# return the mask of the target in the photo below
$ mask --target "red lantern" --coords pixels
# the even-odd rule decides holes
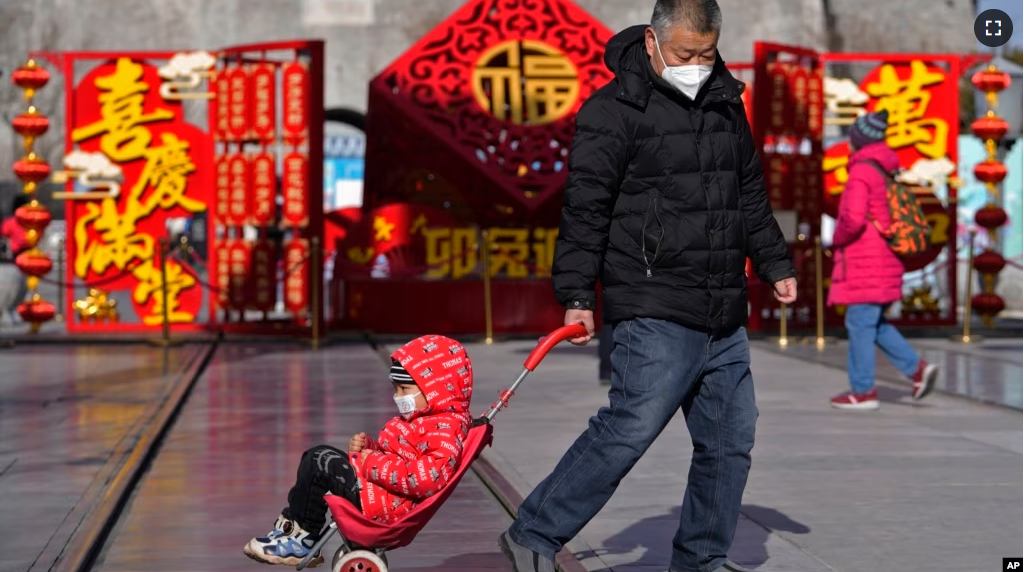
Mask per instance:
[[[43,207],[38,205],[34,206],[30,205],[19,207],[15,212],[15,217],[20,226],[25,229],[34,229],[40,232],[46,228],[50,223],[52,219],[51,213]]]
[[[18,255],[15,260],[15,265],[25,274],[32,276],[43,276],[47,274],[52,270],[53,264],[47,255],[37,250],[32,250]]]
[[[971,125],[972,132],[981,139],[986,140],[986,139],[1001,140],[1005,135],[1009,128],[1007,121],[993,114],[976,119]]]
[[[983,228],[991,230],[1003,226],[1006,222],[1008,218],[1007,213],[1002,209],[996,206],[989,204],[976,212],[975,217],[975,222]]]
[[[26,64],[13,72],[12,76],[12,80],[14,84],[23,89],[30,90],[38,90],[48,83],[50,76],[49,72],[45,69],[38,66],[35,61],[30,59]]]
[[[35,323],[41,323],[52,319],[55,315],[56,311],[54,305],[48,302],[41,301],[37,302],[30,301],[20,304],[17,308],[18,313],[26,322]]]
[[[28,111],[14,118],[12,124],[14,131],[23,137],[38,137],[47,132],[49,125],[49,119],[39,114],[34,107],[30,107]]]
[[[979,90],[986,93],[992,93],[1001,91],[1007,89],[1011,83],[1011,78],[1008,73],[998,70],[994,65],[990,65],[987,69],[974,73],[971,78],[971,83]]]
[[[974,168],[974,174],[975,178],[984,183],[997,184],[1001,182],[1007,176],[1008,170],[1006,166],[1000,162],[990,159],[978,164]]]
[[[48,178],[51,172],[49,165],[42,159],[31,153],[28,157],[19,160],[14,163],[14,172],[19,179],[25,182],[29,182],[38,183]]]
[[[983,274],[997,274],[1005,267],[1006,263],[1005,258],[1000,254],[992,250],[987,250],[975,257],[974,264],[974,268],[979,272]]]
[[[1000,313],[1005,307],[1005,303],[1001,297],[993,293],[980,293],[972,297],[972,304],[973,308],[983,315],[991,316]]]

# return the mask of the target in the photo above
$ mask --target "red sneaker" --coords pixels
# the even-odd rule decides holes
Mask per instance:
[[[878,409],[879,405],[877,390],[873,389],[867,392],[858,394],[850,392],[843,393],[831,399],[831,406],[838,409],[861,410],[871,410]]]
[[[913,400],[921,400],[931,392],[934,387],[938,372],[938,366],[929,364],[922,358],[917,369],[911,380],[913,384],[912,394]]]

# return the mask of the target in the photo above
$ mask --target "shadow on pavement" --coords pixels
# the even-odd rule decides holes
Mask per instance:
[[[681,507],[675,507],[666,514],[641,520],[606,540],[603,547],[577,554],[578,558],[602,557],[634,553],[639,549],[644,550],[635,561],[627,564],[616,564],[615,567],[634,566],[667,566],[671,558],[672,542],[678,526]],[[743,505],[740,512],[748,518],[741,518],[730,554],[730,559],[741,566],[758,567],[769,560],[767,545],[771,531],[798,534],[808,534],[812,529],[774,509],[755,505]],[[614,572],[614,568],[604,568],[594,572]]]

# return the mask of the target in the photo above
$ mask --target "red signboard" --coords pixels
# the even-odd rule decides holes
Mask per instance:
[[[286,274],[284,281],[285,308],[290,312],[297,314],[305,313],[308,308],[308,293],[309,289],[308,274],[308,265],[309,249],[308,242],[303,239],[292,239],[285,244],[284,251],[284,267]]]
[[[226,156],[228,166],[229,185],[228,212],[224,223],[231,226],[242,226],[247,222],[248,212],[248,201],[250,181],[250,165],[245,155],[240,153]]]
[[[250,246],[246,241],[234,239],[227,241],[228,269],[228,295],[227,303],[229,308],[235,310],[243,310],[247,306],[248,298],[248,278],[251,265]]]
[[[217,70],[211,82],[212,89],[215,96],[209,109],[211,115],[210,122],[214,138],[219,141],[224,141],[230,139],[229,118],[230,120],[230,90],[226,70]]]
[[[218,156],[215,160],[215,212],[217,219],[223,223],[229,219],[230,215],[229,210],[231,189],[230,172],[230,164],[227,156]]]
[[[267,152],[251,155],[251,204],[249,222],[252,226],[265,227],[274,223],[276,213],[275,170],[275,154]]]
[[[295,227],[305,227],[309,220],[309,202],[307,197],[309,185],[308,176],[308,159],[305,153],[293,152],[285,155],[282,179],[283,199],[283,218],[288,225]]]
[[[202,303],[201,287],[189,269],[172,258],[166,263],[167,297],[164,301],[158,239],[167,237],[167,218],[191,217],[206,210],[212,185],[212,142],[207,134],[186,122],[180,101],[162,99],[158,91],[162,83],[157,67],[143,60],[121,57],[96,65],[81,78],[70,94],[68,149],[98,156],[121,174],[119,194],[91,193],[100,197],[69,200],[66,207],[67,221],[68,281],[78,279],[90,284],[104,279],[103,291],[131,290],[130,299],[142,327],[159,327],[163,322],[163,304],[167,304],[169,321],[173,324],[192,324]],[[118,324],[69,320],[69,330],[124,329]],[[68,298],[73,301],[81,292],[69,287]],[[127,317],[127,309],[119,309]]]
[[[256,310],[264,312],[269,312],[273,310],[277,299],[277,283],[276,279],[277,251],[275,243],[268,240],[257,240],[254,244],[252,250],[251,296],[250,297],[251,307]]]
[[[309,92],[309,75],[305,63],[295,61],[284,65],[282,72],[283,95],[282,126],[284,140],[292,146],[298,146],[303,144],[308,136],[309,110],[308,106]]]
[[[226,72],[228,87],[228,129],[229,139],[235,141],[242,141],[248,139],[251,119],[251,96],[248,72],[245,66],[235,66],[228,67]]]
[[[262,63],[251,67],[252,103],[252,137],[259,142],[268,143],[275,140],[275,68],[272,64]]]
[[[230,285],[230,240],[225,240],[217,243],[213,251],[217,278],[216,289],[218,306],[223,309],[228,308],[229,304],[228,294]]]

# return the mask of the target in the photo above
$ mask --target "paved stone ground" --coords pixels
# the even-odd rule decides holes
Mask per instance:
[[[845,371],[754,348],[752,357],[760,414],[752,470],[744,498],[743,519],[730,557],[761,572],[904,570],[955,572],[995,569],[1004,557],[1020,553],[1022,533],[1022,437],[1020,412],[937,394],[915,406],[908,399],[909,384],[881,383],[882,409],[868,413],[837,412],[828,408],[828,398],[846,385]],[[607,403],[606,390],[596,383],[596,348],[559,347],[542,363],[496,420],[494,447],[484,454],[526,493],[544,478],[599,407]],[[589,570],[650,572],[666,570],[678,508],[674,503],[682,497],[691,448],[680,414],[619,487],[617,494],[571,546]],[[516,376],[533,342],[469,346],[477,378],[477,400],[490,398]]]
[[[966,344],[940,339],[915,339],[910,341],[924,359],[940,367],[936,388],[940,391],[1019,410],[1024,406],[1024,345],[1021,338],[1011,339],[987,339],[978,343]],[[754,346],[767,351],[778,352],[812,362],[833,367],[846,373],[848,346],[846,340],[838,340],[826,347],[825,351],[818,351],[813,344],[809,345],[796,343],[782,349],[775,343],[767,341],[753,342]],[[898,383],[906,382],[903,376],[879,351],[876,358],[878,378]],[[849,388],[844,386],[838,386],[835,393]]]
[[[265,346],[222,346],[200,380],[147,475],[143,479],[95,569],[105,571],[186,571],[266,570],[243,555],[240,549],[251,537],[269,532],[286,499],[302,451],[324,442],[344,448],[352,434],[362,430],[374,433],[395,414],[387,372],[379,356],[366,345],[335,346],[319,352]],[[507,562],[497,550],[496,537],[510,522],[509,516],[471,472],[411,546],[388,554],[392,570],[449,571],[453,569],[488,571],[509,569]],[[340,543],[334,538],[328,558]]]
[[[200,355],[199,346],[178,347],[167,351],[140,346],[110,346],[41,346],[0,349],[0,515],[0,537],[4,538],[4,548],[0,555],[0,572],[23,572],[30,569],[49,569],[73,532],[95,502],[103,484],[117,468],[115,451],[129,448],[179,373]]]

